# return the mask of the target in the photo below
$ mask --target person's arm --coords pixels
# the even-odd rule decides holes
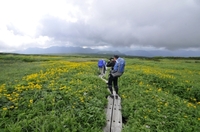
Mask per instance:
[[[107,66],[106,64],[107,67],[112,67],[112,62],[111,61],[107,62]]]

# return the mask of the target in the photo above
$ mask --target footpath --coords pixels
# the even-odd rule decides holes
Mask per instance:
[[[105,132],[121,132],[122,128],[122,122],[121,105],[121,98],[119,95],[116,99],[116,93],[113,87],[113,91],[114,97],[112,97],[108,96],[107,98],[108,102],[107,106],[105,110],[106,114],[106,125],[103,130]],[[105,81],[106,84],[107,82],[108,81],[104,79],[103,76],[98,76],[104,81]]]

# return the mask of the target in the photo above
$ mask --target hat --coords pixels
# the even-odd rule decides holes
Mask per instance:
[[[108,60],[111,60],[115,58],[112,57]]]
[[[118,55],[114,55],[114,58],[118,59],[120,57]]]

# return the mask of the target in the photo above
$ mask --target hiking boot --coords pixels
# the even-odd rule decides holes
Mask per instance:
[[[117,95],[116,93],[115,98],[118,99],[118,94]]]
[[[111,96],[109,97],[114,98],[114,95],[112,94],[109,95]]]

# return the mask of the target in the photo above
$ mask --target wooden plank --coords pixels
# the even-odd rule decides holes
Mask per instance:
[[[121,132],[122,128],[122,121],[121,106],[121,98],[118,96],[117,100],[115,96],[114,99],[114,103],[113,108],[112,121],[111,128],[111,132]]]
[[[122,128],[122,122],[121,105],[121,99],[118,95],[118,98],[115,97],[116,93],[113,88],[113,92],[114,98],[112,98],[109,96],[107,97],[108,101],[107,107],[106,110],[106,125],[104,129],[102,130],[105,132],[121,132]],[[100,77],[103,81],[107,83],[107,80],[104,79],[103,76],[100,76]],[[110,91],[109,88],[108,90]]]
[[[99,76],[103,81],[107,83],[108,81],[105,79],[104,79],[102,75],[99,75]]]
[[[108,102],[106,110],[106,125],[104,129],[104,132],[110,132],[110,127],[112,122],[112,118],[113,104],[113,97],[112,99],[109,95],[108,98],[107,96]]]

